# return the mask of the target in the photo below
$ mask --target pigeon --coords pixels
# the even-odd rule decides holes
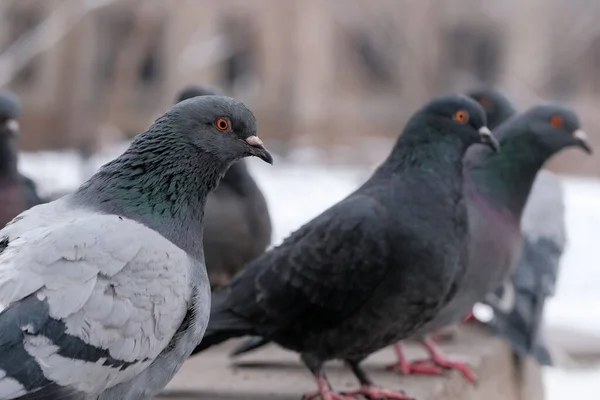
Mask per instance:
[[[508,339],[516,353],[521,355],[530,354],[542,365],[552,365],[552,359],[539,330],[542,324],[544,305],[547,297],[554,295],[560,260],[566,245],[566,237],[564,195],[560,180],[555,174],[546,170],[540,170],[535,181],[521,220],[521,226],[524,239],[523,248],[515,271],[502,287],[486,296],[485,304],[491,306],[493,311],[493,319],[485,324],[494,332]],[[478,101],[486,111],[489,126],[492,130],[517,112],[510,102],[503,94],[492,88],[481,88],[468,94]]]
[[[20,104],[18,98],[13,93],[6,91],[0,91],[0,229],[21,212],[43,202],[38,195],[36,184],[29,178],[19,173],[18,168],[18,153],[16,145],[16,139],[19,134],[19,126],[18,119],[20,115]]]
[[[476,100],[482,107],[486,113],[488,128],[493,130],[508,118],[515,114],[516,110],[508,99],[502,93],[495,89],[486,87],[484,87],[471,91],[467,95]],[[253,337],[243,341],[234,348],[230,355],[233,356],[239,356],[262,347],[270,341],[260,337]],[[399,356],[400,360],[403,360],[401,370],[408,374],[410,370],[409,364],[402,356],[401,348],[396,347],[395,351]],[[398,365],[391,365],[390,369],[398,370]],[[434,367],[433,372],[440,372],[442,371]],[[432,368],[428,367],[427,372]]]
[[[515,271],[502,287],[486,296],[486,304],[492,307],[495,317],[486,324],[493,332],[509,339],[514,350],[519,354],[531,354],[541,365],[551,365],[552,361],[548,350],[542,340],[539,330],[542,323],[543,311],[546,297],[554,295],[554,289],[558,273],[559,262],[566,245],[566,231],[564,219],[564,195],[559,178],[550,171],[541,170],[537,176],[522,217],[521,226],[524,239],[523,250]],[[500,92],[492,88],[480,88],[468,94],[480,103],[486,112],[490,129],[494,129],[517,112],[507,98]]]
[[[251,111],[242,102],[226,97],[209,96],[187,100],[171,108],[145,132],[137,136],[124,153],[104,166],[74,192],[52,202],[34,207],[18,215],[0,233],[0,399],[148,400],[167,384],[201,339],[208,322],[210,307],[210,289],[204,264],[201,232],[205,198],[232,163],[243,157],[256,156],[271,164],[273,159],[256,134],[256,121]]]
[[[576,146],[591,154],[591,149],[582,130],[577,116],[571,109],[555,104],[541,104],[511,118],[494,131],[504,151],[497,154],[482,148],[471,148],[465,157],[464,193],[467,201],[471,240],[470,245],[470,257],[465,278],[466,284],[460,287],[456,295],[433,320],[421,327],[413,337],[420,339],[429,354],[429,359],[409,363],[404,357],[401,346],[397,344],[395,349],[399,362],[389,367],[403,374],[442,374],[442,369],[451,368],[460,371],[469,381],[474,382],[476,377],[466,364],[448,359],[436,346],[430,335],[443,327],[460,322],[461,318],[468,314],[475,303],[484,299],[489,292],[496,290],[511,273],[522,251],[521,217],[538,171],[551,156],[568,147]],[[531,229],[526,224],[525,231],[531,237]]]
[[[305,395],[306,399],[341,400],[363,396],[373,399],[409,399],[405,394],[376,387],[360,366],[360,362],[370,354],[411,334],[434,316],[453,296],[461,279],[468,254],[467,243],[467,216],[462,194],[462,158],[467,148],[474,143],[484,143],[497,150],[497,143],[485,125],[485,113],[475,101],[463,95],[444,95],[426,104],[411,117],[389,156],[360,188],[294,232],[279,245],[252,261],[236,275],[227,287],[213,295],[209,325],[202,343],[195,349],[194,354],[233,337],[252,335],[263,337],[300,354],[302,361],[314,376],[318,391]],[[324,363],[335,358],[345,361],[362,386],[358,390],[342,394],[333,391],[323,371]]]
[[[209,85],[190,85],[181,90],[177,97],[176,102],[177,103],[181,102],[188,99],[201,96],[225,96],[224,92],[220,89],[216,87]]]
[[[566,236],[564,195],[560,180],[555,174],[541,170],[535,182],[521,221],[524,238],[524,246],[515,271],[509,280],[500,288],[486,297],[485,304],[492,306],[493,318],[485,324],[496,334],[508,339],[514,351],[521,356],[531,355],[542,365],[553,365],[552,357],[543,339],[541,330],[546,299],[554,295],[556,283],[558,277],[560,260],[566,245]]]
[[[244,160],[240,160],[232,165],[221,180],[218,187],[209,195],[205,206],[204,227],[204,253],[207,270],[212,290],[225,286],[230,280],[246,263],[262,254],[270,244],[272,232],[271,221],[266,201],[260,189],[250,174]],[[222,91],[214,87],[197,85],[185,88],[179,95],[177,101],[181,101],[198,96],[213,95],[222,95]]]
[[[501,92],[495,88],[487,87],[481,87],[466,94],[476,100],[482,107],[486,113],[488,126],[491,130],[495,130],[500,125],[511,117],[516,114],[516,110],[508,98]]]

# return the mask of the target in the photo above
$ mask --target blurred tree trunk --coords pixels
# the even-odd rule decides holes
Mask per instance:
[[[130,6],[135,11],[132,28],[117,55],[112,82],[108,90],[108,107],[106,119],[108,125],[120,126],[124,121],[125,116],[132,113],[126,112],[130,108],[140,81],[139,72],[142,64],[152,45],[152,40],[157,37],[157,33],[160,26],[161,8],[158,2],[151,0],[138,0]]]
[[[0,86],[4,86],[13,80],[20,70],[24,67],[37,55],[51,49],[67,35],[75,25],[91,12],[120,0],[91,0],[83,2],[79,0],[65,1],[53,10],[48,15],[36,28],[25,34],[8,47],[4,52],[0,53]]]

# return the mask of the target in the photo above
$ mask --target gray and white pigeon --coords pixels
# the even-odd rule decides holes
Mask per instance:
[[[523,248],[515,271],[502,287],[486,296],[486,304],[492,307],[494,317],[485,324],[495,333],[508,339],[515,351],[521,355],[530,354],[542,365],[552,364],[550,353],[545,344],[542,335],[543,314],[546,298],[554,295],[560,260],[566,245],[565,209],[563,188],[559,177],[547,170],[540,170],[534,183],[521,220],[521,227],[524,241]],[[476,89],[468,94],[482,105],[488,117],[488,126],[493,129],[514,115],[516,111],[508,99],[499,91],[490,87]]]
[[[488,293],[497,289],[508,278],[515,267],[522,250],[521,217],[538,172],[549,158],[565,148],[576,146],[590,154],[591,150],[585,139],[585,133],[581,130],[578,117],[571,109],[559,105],[543,104],[534,107],[508,120],[494,131],[504,151],[496,154],[477,147],[470,150],[465,157],[465,194],[467,201],[471,239],[470,254],[464,285],[459,288],[456,295],[433,320],[423,326],[414,337],[421,339],[429,354],[429,358],[410,363],[405,359],[401,347],[397,345],[398,362],[391,367],[403,373],[441,374],[443,368],[454,368],[463,373],[467,379],[474,382],[475,376],[465,364],[447,359],[437,347],[429,335],[446,326],[457,323],[468,314],[475,303],[484,299]],[[525,235],[534,237],[534,229],[542,228],[525,225]]]
[[[244,160],[233,163],[221,180],[218,187],[209,195],[205,206],[204,227],[204,250],[207,270],[212,290],[226,285],[234,275],[250,261],[263,253],[271,242],[272,228],[271,221],[266,201],[260,189],[252,177]],[[198,96],[215,95],[223,95],[219,89],[204,85],[196,85],[185,88],[179,95],[177,101],[181,101]]]
[[[486,296],[485,303],[492,308],[493,318],[485,323],[493,332],[507,339],[516,353],[522,355],[531,355],[542,365],[552,365],[552,357],[544,341],[542,332],[544,307],[547,299],[555,294],[556,283],[559,273],[560,261],[566,245],[566,236],[564,194],[560,179],[556,175],[546,171],[540,171],[535,182],[521,221],[524,238],[524,246],[515,271],[500,289]]]
[[[483,142],[497,150],[497,144],[485,126],[485,113],[475,101],[463,95],[446,95],[432,100],[412,116],[389,156],[367,182],[350,195],[291,234],[282,244],[250,262],[224,290],[214,294],[210,321],[203,342],[195,349],[196,353],[230,338],[248,335],[262,336],[298,353],[317,381],[317,392],[307,395],[307,399],[339,400],[363,396],[373,399],[409,399],[405,394],[376,387],[360,366],[361,361],[370,354],[414,333],[420,326],[433,318],[454,295],[463,276],[467,255],[467,215],[462,193],[462,158],[469,145]],[[344,359],[361,384],[360,389],[342,395],[333,391],[326,379],[323,364],[332,359]]]
[[[142,400],[150,398],[167,384],[202,338],[209,319],[210,291],[204,262],[201,230],[206,197],[232,163],[245,156],[256,156],[271,164],[272,158],[256,135],[255,117],[245,105],[231,98],[209,96],[187,100],[175,106],[156,121],[146,132],[139,135],[122,155],[108,163],[73,193],[53,202],[37,206],[17,216],[0,233],[0,399]]]
[[[4,227],[7,223],[24,210],[39,204],[43,202],[38,195],[35,183],[29,178],[18,172],[18,152],[16,144],[16,140],[19,134],[19,125],[18,120],[21,110],[19,100],[16,95],[3,89],[0,93],[0,228]]]

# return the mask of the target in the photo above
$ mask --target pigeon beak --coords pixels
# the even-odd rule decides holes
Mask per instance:
[[[273,164],[273,160],[272,156],[264,146],[262,140],[257,136],[250,136],[245,139],[246,143],[252,147],[251,154],[272,165]]]
[[[19,123],[17,120],[13,119],[8,119],[5,123],[5,128],[9,131],[12,136],[17,136],[19,132]]]
[[[577,146],[581,148],[586,152],[590,154],[594,153],[588,141],[588,137],[586,133],[582,130],[578,129],[572,133],[575,140]]]
[[[499,152],[500,150],[500,145],[499,143],[490,130],[486,126],[482,126],[478,131],[481,143],[486,145],[490,147],[494,152]]]

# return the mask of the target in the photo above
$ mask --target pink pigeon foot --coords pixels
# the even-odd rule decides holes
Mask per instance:
[[[442,369],[437,367],[433,365],[428,365],[416,364],[409,362],[404,354],[402,344],[398,343],[393,346],[397,357],[397,362],[386,367],[386,369],[400,373],[402,375],[409,375],[413,374],[420,375],[440,375],[443,373]]]
[[[396,371],[402,374],[414,374],[441,375],[444,369],[454,369],[460,372],[470,383],[475,384],[476,380],[475,374],[471,370],[466,363],[455,361],[448,359],[438,347],[433,340],[429,338],[425,338],[421,342],[429,354],[429,358],[410,362],[406,361],[401,345],[398,344],[394,346],[397,355],[398,361],[388,368]]]
[[[303,396],[303,400],[355,400],[355,398],[342,394],[337,393],[333,391],[324,376],[317,376],[315,377],[317,384],[317,391],[306,394]]]
[[[474,316],[473,312],[471,311],[463,318],[462,322],[464,323],[469,322],[477,322],[477,320]]]

